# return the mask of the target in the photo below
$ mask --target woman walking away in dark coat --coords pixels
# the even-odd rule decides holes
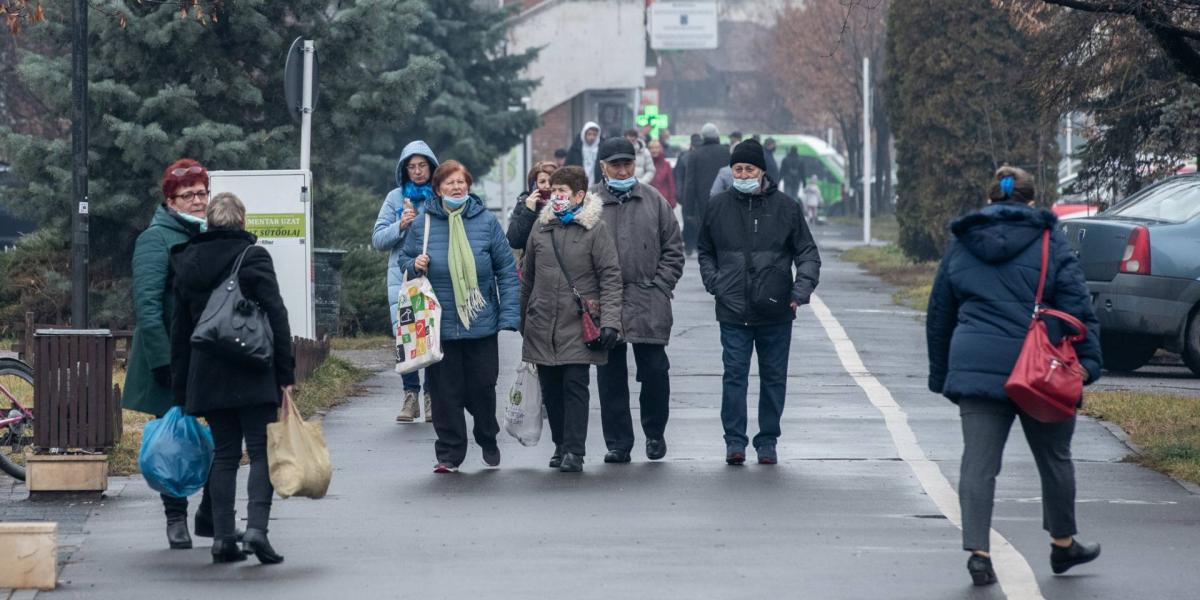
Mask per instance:
[[[623,281],[615,242],[604,221],[602,200],[587,191],[587,177],[579,166],[558,170],[551,178],[553,194],[551,201],[540,213],[536,229],[529,238],[521,291],[523,360],[538,366],[538,376],[555,447],[549,466],[565,472],[582,471],[588,419],[590,365],[604,365],[620,336],[622,315]],[[576,290],[583,299],[598,303],[601,338],[596,342],[585,346]]]
[[[134,311],[136,321],[122,402],[123,408],[148,413],[160,419],[173,406],[172,395],[169,333],[174,306],[171,284],[175,274],[170,270],[170,251],[201,231],[208,202],[209,178],[207,170],[197,161],[185,158],[173,162],[164,172],[161,184],[163,202],[156,208],[149,227],[137,237],[132,263]],[[188,498],[177,498],[163,494],[161,498],[166,516],[169,547],[173,549],[191,549],[192,542],[187,525]],[[196,536],[212,537],[212,515],[209,488],[206,484],[195,518]]]
[[[429,384],[436,401],[433,406],[433,423],[437,438],[435,443],[436,473],[454,473],[465,458],[468,442],[464,410],[474,418],[474,438],[482,450],[483,462],[493,468],[501,463],[496,437],[500,427],[496,419],[496,386],[499,370],[498,331],[517,331],[519,324],[519,285],[513,256],[500,224],[478,197],[470,193],[471,175],[462,164],[449,159],[434,172],[433,183],[436,197],[427,201],[424,210],[430,223],[427,254],[422,254],[425,233],[423,221],[416,224],[405,244],[401,266],[409,275],[426,274],[442,309],[440,336],[444,359],[426,369]]]
[[[1099,326],[1082,270],[1049,211],[1033,207],[1035,190],[1033,177],[1021,169],[1005,167],[997,171],[989,193],[990,205],[951,224],[954,238],[939,267],[928,306],[927,333],[930,390],[944,395],[960,407],[964,444],[959,487],[964,549],[971,553],[967,566],[975,585],[987,585],[997,581],[989,556],[989,538],[996,478],[1000,471],[1003,449],[1014,418],[1018,417],[1041,476],[1044,527],[1052,537],[1051,566],[1056,575],[1100,555],[1100,544],[1083,544],[1075,539],[1075,481],[1070,445],[1076,421],[1043,423],[1022,412],[1003,390],[1018,358],[1034,308],[1041,267],[1043,231],[1051,230],[1050,258],[1043,304],[1075,316],[1087,326],[1087,338],[1074,344],[1085,372],[1079,375],[1089,384],[1100,377]],[[1059,341],[1068,329],[1050,318],[1051,340]]]
[[[250,458],[248,516],[244,542],[264,565],[282,562],[283,557],[274,551],[266,537],[273,490],[269,477],[266,447],[266,425],[276,420],[282,392],[290,392],[294,379],[294,358],[287,312],[281,297],[271,257],[265,248],[255,246],[256,236],[245,231],[245,209],[238,197],[225,192],[214,197],[207,209],[208,230],[174,251],[171,261],[177,275],[175,287],[176,308],[172,332],[172,368],[176,403],[184,405],[187,413],[205,418],[211,427],[215,444],[215,454],[210,479],[213,507],[214,539],[212,554],[214,563],[245,560],[234,536],[234,510],[237,471],[242,454],[243,438]],[[242,293],[265,312],[273,335],[273,367],[266,369],[244,365],[226,356],[190,346],[190,338],[214,288],[230,275],[237,259],[244,255],[237,277]]]

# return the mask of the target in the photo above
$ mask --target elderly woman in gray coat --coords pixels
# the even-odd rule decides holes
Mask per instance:
[[[580,167],[564,167],[551,176],[552,198],[542,210],[528,241],[524,262],[521,301],[524,361],[537,365],[539,380],[555,447],[550,467],[566,472],[582,471],[588,419],[590,365],[605,365],[610,350],[618,343],[621,329],[623,282],[615,243],[602,218],[603,208],[600,199],[587,192],[587,176]],[[599,339],[585,344],[581,306],[586,306],[590,312],[598,312]]]

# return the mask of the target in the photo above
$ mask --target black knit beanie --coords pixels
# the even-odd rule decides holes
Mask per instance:
[[[760,142],[753,139],[748,139],[738,144],[734,149],[731,155],[730,166],[740,163],[752,164],[762,170],[766,170],[766,164],[764,150]]]

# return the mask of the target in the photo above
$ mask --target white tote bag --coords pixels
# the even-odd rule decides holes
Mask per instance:
[[[409,280],[406,275],[400,289],[397,305],[396,350],[396,372],[403,374],[425,368],[442,360],[443,354],[440,342],[440,326],[442,308],[427,277],[421,276]],[[422,254],[427,254],[430,218],[426,213],[424,227],[424,240]]]
[[[505,431],[511,435],[523,446],[535,446],[539,442],[543,425],[543,408],[536,366],[528,363],[522,363],[517,370],[517,378],[510,390],[505,409],[504,423]]]

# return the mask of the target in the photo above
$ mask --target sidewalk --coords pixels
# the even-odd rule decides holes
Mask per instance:
[[[367,381],[367,394],[331,411],[324,424],[336,467],[329,498],[276,500],[271,527],[272,541],[288,560],[277,567],[260,567],[253,558],[236,566],[212,565],[203,540],[191,551],[166,550],[159,498],[139,478],[115,479],[103,506],[87,522],[88,536],[61,573],[61,588],[45,598],[319,598],[351,595],[355,598],[762,598],[1003,598],[1001,588],[972,589],[965,572],[958,529],[940,513],[894,445],[883,417],[843,367],[835,348],[811,309],[803,309],[796,324],[778,467],[725,467],[719,417],[721,368],[717,326],[692,259],[677,292],[675,333],[670,349],[673,390],[667,460],[649,464],[639,442],[631,465],[604,465],[597,399],[593,395],[587,461],[583,475],[565,475],[547,469],[549,433],[537,448],[523,448],[501,433],[502,468],[486,469],[474,444],[458,476],[434,476],[431,425],[394,423],[399,404],[400,377],[386,370]],[[1103,558],[1060,579],[1049,574],[1047,537],[1041,530],[1038,479],[1023,438],[1014,431],[998,486],[995,528],[1026,557],[1046,598],[1180,598],[1200,588],[1200,574],[1193,566],[1200,549],[1200,500],[1162,475],[1120,461],[1128,450],[1099,424],[1083,418],[1075,441],[1082,536],[1105,544]],[[889,288],[838,259],[834,248],[853,244],[845,229],[818,228],[825,263],[819,295],[848,334],[868,370],[893,394],[924,452],[954,484],[961,443],[956,410],[950,403],[925,391],[924,329],[913,312],[891,304]],[[519,337],[501,335],[501,397],[511,382],[519,357]],[[751,406],[756,402],[757,381],[751,378]]]

